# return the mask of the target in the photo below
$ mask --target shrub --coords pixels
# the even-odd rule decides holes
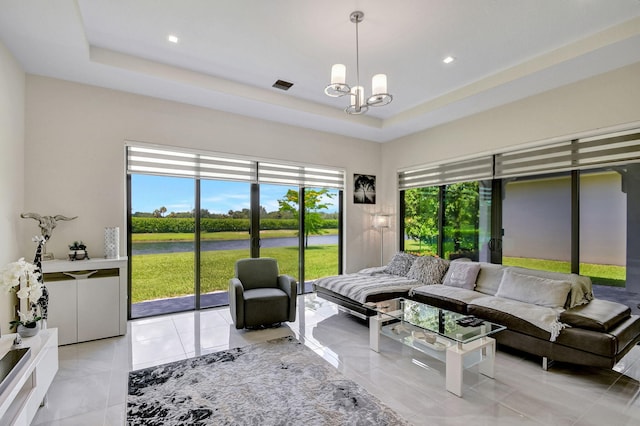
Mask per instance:
[[[193,233],[195,230],[195,222],[194,218],[178,218],[132,217],[132,233]],[[248,232],[250,228],[250,219],[218,218],[203,218],[201,221],[201,232],[207,232],[244,231]],[[280,219],[266,218],[260,220],[260,228],[263,230],[273,230],[298,229],[298,220],[294,219]],[[338,227],[338,219],[325,219],[320,227],[323,229],[334,229]]]

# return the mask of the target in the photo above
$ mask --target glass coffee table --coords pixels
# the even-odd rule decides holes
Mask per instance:
[[[478,364],[480,373],[491,378],[494,378],[494,363],[496,346],[495,339],[488,336],[507,328],[501,325],[403,298],[397,298],[373,304],[369,303],[364,305],[376,311],[377,315],[370,317],[370,348],[379,353],[379,336],[384,335],[446,363],[446,389],[459,397],[462,397],[462,383],[463,369]]]

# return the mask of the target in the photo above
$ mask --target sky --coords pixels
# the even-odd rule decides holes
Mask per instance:
[[[150,213],[163,206],[167,208],[167,213],[174,212],[188,212],[194,209],[195,201],[194,197],[195,191],[193,179],[135,174],[132,177],[132,212],[146,212]],[[212,213],[226,213],[230,210],[241,210],[245,208],[250,209],[250,183],[238,182],[201,180],[201,208],[206,209]],[[277,200],[283,198],[289,188],[297,191],[297,187],[260,184],[261,205],[269,212],[277,211],[279,207]],[[336,206],[329,208],[327,212],[337,212],[337,199],[327,200]]]

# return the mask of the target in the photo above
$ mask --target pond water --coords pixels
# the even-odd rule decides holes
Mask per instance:
[[[180,241],[178,242],[142,242],[132,243],[132,255],[184,252],[190,252],[194,250],[194,242],[186,241]],[[249,250],[250,244],[249,239],[243,240],[201,241],[201,251],[224,250],[233,250],[244,249]],[[269,238],[261,239],[261,247],[265,248],[298,246],[298,237],[287,237],[285,238]],[[309,245],[323,245],[338,244],[339,239],[337,235],[326,235],[322,236],[309,236]]]

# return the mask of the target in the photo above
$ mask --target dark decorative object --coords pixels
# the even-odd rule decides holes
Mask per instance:
[[[71,261],[79,260],[90,259],[90,258],[86,249],[86,245],[81,241],[79,242],[74,240],[74,244],[69,245],[69,251],[68,256]]]
[[[35,254],[34,259],[34,265],[36,266],[36,270],[39,274],[38,280],[42,286],[42,296],[38,299],[37,304],[39,306],[40,310],[41,317],[46,321],[48,317],[48,311],[49,293],[47,288],[44,284],[42,273],[42,257],[46,241],[45,237],[42,236],[40,237],[37,236],[33,238],[33,241],[38,243]]]
[[[376,179],[375,175],[354,174],[354,204],[376,204]]]

